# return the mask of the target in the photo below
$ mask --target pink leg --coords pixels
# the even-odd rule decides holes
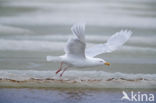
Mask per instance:
[[[65,67],[63,71],[60,75],[61,78],[63,74],[68,68],[68,65],[67,67]]]
[[[62,69],[63,62],[61,62],[60,67],[56,72],[57,75]]]

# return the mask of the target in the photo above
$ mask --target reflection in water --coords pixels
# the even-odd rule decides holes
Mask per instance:
[[[70,101],[74,101],[72,102],[77,101],[82,101],[83,99],[89,97],[87,96],[91,97],[93,95],[87,94],[87,92],[83,90],[73,90],[71,91],[66,91],[66,97],[67,95],[66,99]]]
[[[64,90],[54,89],[18,89],[8,88],[2,89],[1,87],[0,92],[0,103],[121,103],[122,101],[120,100],[122,96],[122,91],[124,90],[115,90],[111,89],[103,90],[93,90],[77,89],[79,90],[73,89],[68,89]],[[151,93],[155,95],[156,95],[156,91],[154,90],[140,90],[136,89],[138,90],[132,90],[135,92],[142,91],[142,93],[146,92],[147,93]],[[124,103],[131,103],[128,101],[124,101]],[[126,90],[126,91],[128,94],[131,90],[130,91]],[[137,103],[139,102],[135,102],[133,103]]]

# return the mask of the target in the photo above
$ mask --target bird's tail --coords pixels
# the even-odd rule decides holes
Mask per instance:
[[[58,62],[62,59],[58,56],[47,56],[46,60],[49,61]]]

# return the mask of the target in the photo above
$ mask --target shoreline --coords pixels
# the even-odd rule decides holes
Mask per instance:
[[[23,71],[19,70],[15,70],[9,71],[10,70],[6,70],[4,71],[0,71],[0,87],[19,87],[38,88],[94,88],[102,89],[105,88],[148,88],[146,89],[152,88],[150,89],[155,88],[156,90],[156,74],[132,74],[116,73],[112,73],[101,71],[67,71],[63,78],[59,77],[55,74],[55,71],[43,71],[27,70]]]
[[[46,88],[48,87],[0,87],[0,89],[18,89],[16,90],[21,89],[29,89],[44,90],[61,90],[59,91],[63,90],[62,91],[66,90],[70,91],[74,90],[78,90],[93,91],[113,91],[118,92],[124,90],[129,91],[133,91],[131,90],[136,91],[140,91],[147,92],[145,91],[150,92],[156,92],[156,88],[80,88],[82,87],[74,88],[76,87],[70,88],[61,88],[57,87],[59,88],[50,87]]]

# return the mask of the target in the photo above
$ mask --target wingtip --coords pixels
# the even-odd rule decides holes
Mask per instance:
[[[72,25],[71,30],[71,31],[75,31],[73,30],[77,27],[83,27],[83,29],[85,29],[86,23],[84,22],[80,23],[76,23]]]
[[[120,32],[123,33],[129,34],[128,35],[129,38],[133,33],[131,30],[125,29],[123,30],[122,28]]]
[[[86,22],[81,22],[77,23],[74,23],[72,27],[73,28],[76,26],[85,26],[86,24]]]
[[[85,24],[83,23],[76,23],[78,24],[74,24],[71,28],[72,33],[81,41],[85,43],[85,35],[84,37],[85,31]]]

